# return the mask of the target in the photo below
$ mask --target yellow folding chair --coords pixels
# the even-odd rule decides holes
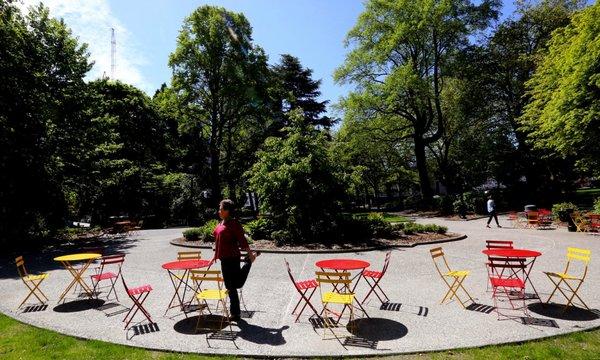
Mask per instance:
[[[356,325],[354,321],[355,317],[355,303],[360,308],[364,315],[368,317],[368,315],[360,303],[355,301],[355,295],[351,290],[351,285],[350,272],[332,272],[316,271],[316,280],[319,286],[323,308],[322,314],[323,326],[323,339],[340,339],[334,330],[337,326],[342,318],[347,308],[349,311],[349,329],[352,333]],[[330,307],[333,305],[343,305],[341,311],[337,312]],[[335,337],[329,338],[326,336],[329,330]],[[328,291],[322,288],[328,285],[333,288]],[[337,319],[333,321],[330,315],[334,315]]]
[[[197,260],[201,259],[201,251],[180,251],[182,252],[178,252],[177,260],[181,261],[184,260]]]
[[[22,256],[20,256],[15,259],[15,261],[20,278],[29,290],[28,294],[18,307],[19,308],[33,295],[38,299],[41,304],[43,304],[49,300],[41,290],[39,285],[48,277],[48,273],[41,273],[36,275],[32,275],[28,273]]]
[[[196,298],[198,302],[198,308],[199,314],[196,326],[196,333],[200,330],[207,330],[210,332],[215,332],[224,328],[223,324],[227,323],[231,332],[233,332],[232,329],[227,306],[228,290],[224,288],[223,278],[220,270],[190,270],[190,276],[195,285],[198,290],[196,294]],[[212,315],[213,311],[222,313],[218,328],[208,326],[202,326],[202,318],[207,313]],[[208,284],[215,284],[217,287],[207,288],[204,286]],[[214,306],[211,308],[208,301],[214,302]],[[208,341],[208,332],[207,334],[207,343]]]
[[[448,286],[448,290],[440,302],[442,305],[446,300],[451,301],[454,297],[459,301],[464,308],[466,308],[465,302],[458,295],[458,290],[461,288],[471,301],[471,302],[475,302],[463,285],[464,281],[470,272],[465,270],[452,270],[449,266],[442,248],[438,247],[430,250],[433,261],[437,271],[444,282]],[[439,268],[442,266],[438,264],[440,257],[443,261],[443,270]],[[447,279],[452,278],[452,283]]]
[[[584,232],[589,231],[590,227],[590,222],[581,212],[577,211],[571,213],[570,216],[576,227],[576,231],[579,232]]]
[[[563,272],[544,272],[555,286],[546,303],[550,302],[557,290],[564,296],[568,303],[564,307],[563,311],[573,304],[573,300],[577,298],[585,308],[589,310],[589,308],[577,293],[586,278],[588,270],[588,266],[591,255],[591,250],[569,247],[567,248],[567,261],[565,269]],[[583,266],[582,276],[577,276],[569,273],[569,270],[574,267],[573,262],[581,262]],[[564,283],[568,288],[561,288],[560,285]],[[571,293],[570,297],[567,293]]]

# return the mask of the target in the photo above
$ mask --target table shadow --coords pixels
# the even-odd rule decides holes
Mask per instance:
[[[174,325],[174,330],[179,333],[187,335],[198,335],[221,331],[222,330],[228,327],[229,324],[227,320],[223,321],[224,317],[220,315],[209,314],[211,315],[198,315],[186,318],[179,321]],[[200,324],[202,328],[197,330],[196,327],[200,317]]]
[[[362,318],[354,320],[347,325],[347,330],[355,336],[371,341],[386,341],[399,339],[407,335],[408,331],[407,327],[403,324],[393,320],[381,318]]]
[[[102,306],[105,302],[105,300],[99,299],[85,299],[81,300],[70,301],[60,304],[52,309],[56,312],[63,313],[67,313],[84,311],[97,308]]]
[[[600,312],[596,309],[588,310],[583,308],[572,306],[563,311],[564,305],[553,303],[546,304],[537,302],[529,305],[528,306],[529,311],[550,318],[572,321],[592,321],[600,318]]]

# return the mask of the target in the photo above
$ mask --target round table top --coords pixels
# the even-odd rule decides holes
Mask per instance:
[[[325,260],[317,261],[315,264],[317,267],[325,269],[342,270],[355,270],[364,269],[370,266],[369,262],[363,260],[353,259],[329,259]]]
[[[162,268],[168,270],[186,270],[202,268],[207,267],[211,264],[209,260],[195,259],[190,260],[180,260],[169,262],[162,264]]]
[[[93,253],[75,253],[77,254],[64,255],[57,257],[54,258],[55,261],[60,261],[58,262],[67,261],[79,261],[96,259],[101,257],[102,255],[101,254]]]
[[[543,254],[537,251],[524,249],[487,249],[482,251],[482,253],[489,256],[510,257],[522,258],[537,257]]]

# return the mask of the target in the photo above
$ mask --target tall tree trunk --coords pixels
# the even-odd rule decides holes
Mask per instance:
[[[415,134],[414,139],[414,148],[416,163],[419,179],[421,193],[423,200],[426,204],[430,204],[433,194],[432,189],[431,189],[429,176],[427,166],[427,161],[425,151],[425,143],[423,139],[420,134]]]
[[[211,146],[210,153],[210,162],[211,160],[210,169],[210,175],[211,195],[209,201],[210,205],[216,207],[222,196],[221,184],[220,173],[220,153],[219,149],[214,146]]]

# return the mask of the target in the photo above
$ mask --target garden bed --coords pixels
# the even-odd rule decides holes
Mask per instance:
[[[372,239],[367,241],[350,243],[336,243],[329,245],[319,243],[296,245],[287,245],[279,246],[272,240],[254,240],[251,245],[254,250],[268,252],[337,252],[360,251],[386,248],[401,247],[412,247],[423,244],[430,244],[460,240],[467,237],[461,234],[451,233],[442,234],[436,233],[418,233],[410,235],[403,235],[393,239]],[[170,241],[172,245],[197,248],[213,248],[213,242],[195,241],[187,241],[182,237]]]

